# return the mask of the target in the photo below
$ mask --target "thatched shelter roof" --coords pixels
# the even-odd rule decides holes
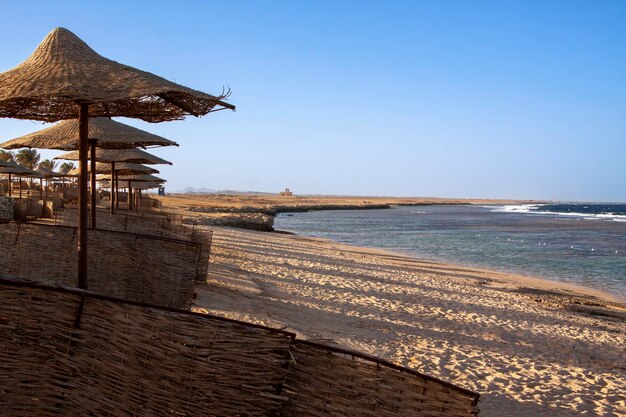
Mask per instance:
[[[106,117],[90,118],[88,126],[88,140],[96,140],[98,148],[121,149],[155,146],[179,146],[176,142],[167,139],[124,124]],[[77,150],[79,146],[79,123],[77,119],[62,121],[50,127],[1,143],[0,148],[8,149],[31,148],[67,150],[65,151]]]
[[[62,174],[55,173],[54,171],[48,169],[41,166],[37,166],[34,170],[37,174],[38,177],[43,178],[51,178],[61,176]]]
[[[120,181],[127,182],[129,181],[133,183],[146,182],[163,183],[167,181],[163,179],[149,174],[141,174],[137,175],[123,175],[125,176],[120,175],[117,179]],[[105,180],[110,179],[110,175],[102,175],[98,176],[98,180]]]
[[[144,190],[162,187],[162,183],[158,182],[141,182],[133,184],[134,189]]]
[[[13,174],[23,176],[37,176],[38,174],[34,171],[28,168],[18,164],[12,161],[6,161],[0,160],[0,174]]]
[[[15,68],[0,74],[0,117],[53,121],[78,118],[78,102],[88,103],[90,117],[105,117],[121,116],[137,118],[152,122],[180,119],[187,115],[201,116],[212,111],[236,107],[223,101],[228,96],[228,92],[215,96],[185,87],[150,73],[133,68],[102,57],[68,29],[56,28],[47,35],[31,56]]]
[[[96,149],[96,162],[128,162],[140,164],[165,164],[172,165],[172,163],[149,153],[138,149]],[[79,151],[72,151],[58,156],[53,159],[74,160],[79,160]]]
[[[121,162],[116,162],[115,167],[115,171],[121,175],[150,174],[157,174],[160,172],[158,170],[141,164]],[[96,165],[96,174],[110,174],[112,167],[111,163],[97,162]],[[77,167],[68,172],[73,175],[78,175],[79,171]],[[89,164],[88,171],[91,172],[91,168]]]

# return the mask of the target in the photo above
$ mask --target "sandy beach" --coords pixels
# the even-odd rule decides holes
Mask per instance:
[[[626,356],[626,306],[599,292],[536,279],[416,260],[398,254],[343,245],[315,238],[216,227],[207,284],[198,287],[198,296],[194,309],[290,330],[304,338],[354,349],[378,356],[479,392],[481,416],[626,416],[626,368],[623,361]]]

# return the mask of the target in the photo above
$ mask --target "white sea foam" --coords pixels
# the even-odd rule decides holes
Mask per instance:
[[[515,205],[493,206],[482,206],[486,208],[490,208],[494,212],[522,213],[535,213],[535,209],[544,205],[540,204],[525,204],[523,205]]]
[[[486,208],[489,208],[494,212],[514,213],[559,216],[581,218],[585,220],[606,220],[611,221],[626,222],[626,215],[621,215],[610,213],[603,213],[599,214],[575,212],[563,212],[543,211],[539,209],[546,204],[528,204],[524,205],[517,205],[491,206],[482,206]]]

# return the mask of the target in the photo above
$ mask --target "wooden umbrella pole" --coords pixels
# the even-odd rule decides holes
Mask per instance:
[[[12,175],[10,172],[8,175],[8,196],[11,197],[12,195]]]
[[[91,190],[91,228],[94,229],[96,228],[96,190],[96,148],[97,140],[90,140],[90,164],[91,174],[90,178],[91,182],[90,186]]]
[[[40,199],[43,200],[43,178],[40,178]]]
[[[132,191],[131,186],[131,182],[129,179],[128,184],[128,188],[127,199],[128,209],[131,210],[132,210],[132,195],[131,197]]]
[[[87,228],[88,230],[88,192],[87,188],[88,178],[88,163],[87,165],[89,147],[88,138],[88,125],[89,111],[88,104],[80,102],[79,107],[79,191],[78,196],[79,208],[78,212],[79,216],[78,232],[79,236],[78,255],[78,287],[82,289],[87,289],[88,249]]]
[[[18,182],[19,193],[19,197],[21,200],[22,196],[22,185],[21,187],[22,177],[20,176],[18,176],[19,184]]]
[[[115,189],[116,195],[115,200],[116,198],[115,206],[116,204],[116,209],[119,209],[119,187],[118,178],[118,174],[116,171],[115,176]]]
[[[110,188],[110,210],[111,214],[115,214],[115,196],[114,189],[115,167],[115,162],[111,162],[111,167]]]

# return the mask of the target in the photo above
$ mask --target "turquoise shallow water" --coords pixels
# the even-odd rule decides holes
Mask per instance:
[[[453,263],[541,277],[596,288],[626,299],[626,223],[618,216],[603,216],[575,215],[519,206],[484,207],[480,206],[413,206],[381,210],[345,210],[279,214],[275,220],[275,229],[293,231],[298,234],[321,237],[348,244],[386,249],[400,252],[422,259]]]

